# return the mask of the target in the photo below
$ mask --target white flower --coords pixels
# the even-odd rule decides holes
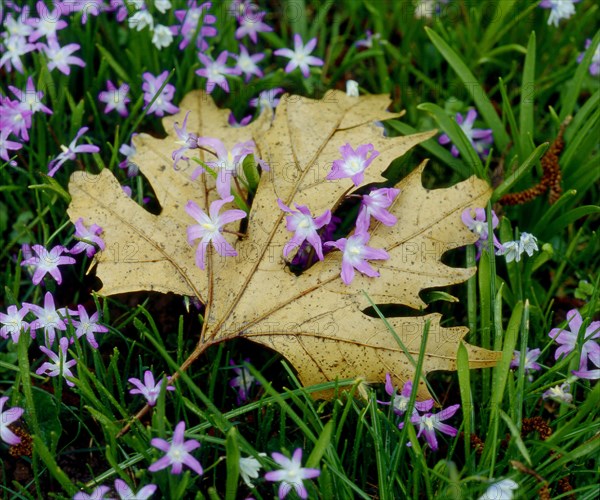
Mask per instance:
[[[359,93],[358,82],[357,82],[353,80],[348,80],[346,83],[346,94],[351,97],[358,97]]]
[[[546,8],[550,8],[551,12],[548,21],[548,25],[553,25],[558,28],[560,20],[570,18],[575,12],[575,8],[574,3],[580,0],[546,0],[540,3],[540,6]]]
[[[151,14],[146,10],[140,10],[133,15],[129,18],[128,23],[130,28],[134,28],[138,31],[140,31],[146,27],[151,27],[149,28],[153,30],[154,20]]]
[[[155,0],[154,4],[157,10],[164,14],[167,10],[171,8],[171,4],[169,0]]]
[[[477,500],[511,500],[513,497],[513,490],[516,490],[518,488],[518,484],[514,481],[510,479],[504,479],[489,486],[485,493]]]
[[[570,392],[570,383],[564,383],[559,386],[554,386],[542,394],[542,399],[552,399],[558,402],[563,402],[569,404],[573,401],[573,396]]]
[[[250,479],[255,479],[259,477],[258,471],[261,467],[260,462],[256,458],[252,457],[240,457],[239,462],[239,468],[241,476],[246,485],[250,488],[254,488],[254,486]],[[259,456],[266,456],[266,453],[259,453]]]
[[[144,1],[142,0],[127,0],[127,4],[132,5],[133,5],[134,8],[138,10],[142,8],[144,5]]]
[[[524,251],[529,255],[527,256],[532,256],[534,252],[539,250],[537,245],[537,241],[536,237],[529,233],[523,232],[520,236],[520,244],[522,248],[521,252]]]
[[[507,263],[514,261],[519,262],[523,251],[521,245],[520,241],[508,241],[510,242],[503,243],[501,248],[497,251],[497,255],[505,255]]]
[[[171,44],[173,40],[173,36],[169,28],[163,25],[157,25],[154,30],[152,39],[152,43],[159,49],[167,47]]]

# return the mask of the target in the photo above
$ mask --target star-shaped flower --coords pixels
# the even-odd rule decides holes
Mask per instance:
[[[104,333],[108,332],[108,328],[98,323],[99,316],[99,312],[97,311],[90,317],[85,309],[83,305],[78,305],[78,312],[79,320],[73,319],[71,322],[76,329],[75,333],[75,337],[78,338],[85,336],[90,345],[94,348],[98,349],[98,344],[93,333]]]
[[[69,341],[66,337],[62,337],[59,342],[59,354],[57,355],[49,349],[43,346],[40,346],[40,350],[49,357],[51,361],[46,361],[36,370],[36,374],[41,375],[46,375],[52,377],[61,376],[65,378],[67,385],[72,386],[76,385],[71,381],[66,379],[66,377],[74,377],[74,376],[70,369],[73,366],[78,362],[75,359],[67,361],[67,352]]]
[[[460,407],[460,403],[449,407],[435,414],[429,413],[421,416],[417,415],[413,415],[411,418],[411,423],[420,425],[419,426],[417,437],[425,436],[427,442],[434,451],[438,449],[438,443],[435,431],[436,431],[452,436],[457,436],[457,429],[447,424],[441,423],[445,420],[449,419],[457,412]]]
[[[68,253],[77,254],[85,252],[88,257],[92,257],[96,252],[96,248],[94,244],[98,246],[102,250],[106,249],[103,239],[98,235],[104,231],[101,227],[96,224],[92,224],[88,229],[83,223],[83,218],[79,218],[75,223],[75,232],[74,236],[79,240]]]
[[[246,213],[243,210],[235,209],[228,210],[219,215],[219,212],[223,206],[233,201],[234,197],[230,196],[224,199],[213,201],[211,204],[208,215],[193,201],[188,201],[185,208],[186,212],[199,223],[196,225],[188,226],[187,232],[188,244],[193,245],[195,240],[201,239],[196,251],[196,265],[203,270],[205,269],[205,257],[207,245],[211,242],[219,255],[224,256],[236,256],[237,252],[227,241],[221,233],[223,226],[227,224],[246,217]]]
[[[177,425],[174,431],[171,443],[161,438],[152,438],[151,445],[166,453],[166,455],[148,467],[149,472],[154,472],[172,466],[171,471],[172,474],[181,474],[184,464],[199,475],[203,475],[203,469],[199,461],[189,453],[201,446],[197,440],[184,440],[185,422],[181,421]]]
[[[149,406],[155,406],[160,392],[163,379],[156,383],[153,374],[149,369],[144,372],[144,382],[142,383],[140,379],[134,378],[130,378],[127,380],[137,388],[129,390],[130,394],[140,394],[145,397]],[[167,384],[166,390],[174,391],[175,387]]]
[[[116,492],[119,496],[120,500],[146,500],[150,498],[155,492],[158,486],[154,484],[149,484],[143,487],[136,492],[130,488],[124,480],[120,479],[116,479],[114,484]]]
[[[22,304],[38,317],[30,323],[31,338],[35,338],[35,330],[42,328],[44,331],[45,343],[49,348],[53,344],[56,334],[55,329],[65,331],[67,327],[64,321],[59,315],[66,316],[65,308],[56,309],[53,296],[51,292],[46,292],[44,299],[44,307],[29,303]]]
[[[391,377],[389,373],[386,373],[386,380],[385,387],[386,393],[392,398],[390,402],[378,401],[378,403],[385,405],[392,405],[394,413],[398,415],[402,415],[407,411],[411,393],[412,391],[412,381],[407,381],[403,386],[402,390],[399,395],[393,386]],[[432,399],[422,401],[416,401],[411,415],[414,415],[419,411],[423,412],[431,410],[434,404],[434,400]]]
[[[0,323],[4,325],[0,329],[0,337],[6,338],[10,335],[14,343],[18,343],[21,332],[29,328],[29,323],[24,321],[25,316],[29,313],[29,308],[25,305],[19,309],[14,305],[10,305],[7,310],[7,314],[0,313]]]
[[[392,214],[387,210],[400,192],[400,189],[390,188],[380,188],[372,190],[369,194],[362,196],[361,207],[358,217],[361,221],[360,224],[369,227],[371,216],[382,223],[387,226],[394,226],[397,221],[397,217]]]
[[[583,319],[578,310],[574,309],[567,312],[567,318],[569,330],[558,328],[554,328],[549,332],[549,336],[561,346],[554,353],[556,361],[562,356],[571,353],[577,346],[577,341],[579,332],[583,324]],[[581,350],[579,366],[579,372],[588,372],[588,358],[595,366],[600,368],[600,345],[594,340],[600,338],[600,321],[594,321],[588,326],[583,334],[583,344]]]
[[[307,206],[295,204],[297,210],[293,210],[284,204],[282,200],[278,198],[277,203],[282,210],[291,214],[286,217],[286,227],[288,231],[295,232],[290,241],[284,246],[284,257],[287,258],[294,248],[298,247],[306,240],[312,245],[315,250],[319,260],[323,260],[322,242],[317,232],[317,230],[328,224],[331,219],[331,214],[330,210],[326,210],[323,214],[313,219],[310,211]]]
[[[77,141],[88,131],[88,126],[80,128],[75,137],[68,147],[61,145],[62,152],[53,160],[49,163],[48,168],[49,169],[48,176],[53,177],[54,175],[62,165],[62,164],[68,160],[76,160],[76,153],[97,153],[101,149],[97,146],[88,144],[80,145],[76,145]]]
[[[279,488],[278,495],[280,499],[284,499],[293,487],[299,498],[306,499],[308,496],[308,492],[303,484],[303,480],[317,478],[320,474],[320,470],[313,468],[301,468],[302,448],[297,448],[294,452],[292,458],[290,459],[280,453],[276,452],[271,454],[276,463],[282,467],[280,470],[267,472],[264,477],[268,481],[281,481]]]
[[[33,284],[38,285],[48,272],[55,279],[58,284],[62,284],[62,276],[58,266],[68,264],[73,264],[77,261],[72,257],[64,256],[61,254],[68,251],[64,246],[56,245],[49,251],[42,245],[37,244],[32,246],[32,250],[36,255],[22,261],[20,266],[26,266],[30,265],[35,266],[35,270],[32,279]]]
[[[206,91],[210,94],[215,88],[215,86],[220,86],[225,92],[229,92],[229,86],[225,75],[241,75],[241,70],[237,67],[228,67],[225,65],[230,54],[226,51],[222,51],[215,61],[201,52],[198,55],[199,61],[206,67],[196,70],[197,75],[207,78],[206,87]]]
[[[474,129],[473,127],[477,114],[476,109],[470,109],[465,118],[459,113],[456,114],[456,121],[471,144],[480,156],[484,157],[488,155],[489,151],[489,146],[493,143],[492,130],[490,129]],[[439,139],[440,144],[445,145],[452,142],[447,134],[443,134]],[[453,156],[458,157],[460,153],[458,149],[455,145],[452,145],[451,152]]]
[[[364,171],[379,154],[375,149],[373,144],[366,144],[358,146],[355,151],[351,146],[347,143],[339,148],[342,155],[342,159],[335,160],[332,165],[332,169],[325,178],[329,180],[337,179],[350,177],[356,186],[360,185],[363,181],[364,177]]]
[[[98,96],[98,100],[106,104],[104,111],[105,114],[113,110],[116,110],[120,116],[124,117],[128,116],[127,105],[130,101],[130,99],[127,95],[129,91],[129,86],[125,82],[117,88],[109,79],[106,83],[107,87],[107,91],[101,91]]]
[[[286,57],[290,59],[285,69],[285,73],[291,73],[295,68],[299,68],[305,78],[308,78],[310,74],[309,66],[323,66],[325,62],[321,59],[310,55],[316,46],[317,42],[317,38],[313,38],[304,46],[300,34],[295,34],[294,39],[294,51],[288,48],[278,49],[273,52],[276,55]]]

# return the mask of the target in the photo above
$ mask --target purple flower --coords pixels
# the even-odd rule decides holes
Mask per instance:
[[[83,218],[79,218],[75,223],[75,237],[79,239],[79,240],[72,249],[68,251],[71,254],[78,254],[84,252],[86,253],[87,257],[91,257],[96,253],[96,249],[93,244],[97,245],[101,250],[105,250],[105,244],[102,238],[98,235],[103,232],[102,228],[96,224],[92,224],[89,229],[84,226],[83,222]]]
[[[265,109],[275,109],[278,104],[280,99],[276,96],[286,91],[282,88],[274,88],[266,90],[260,92],[258,98],[252,98],[249,102],[250,106],[259,108],[259,112],[261,112]]]
[[[157,486],[153,484],[149,484],[145,486],[136,492],[129,487],[126,482],[121,479],[116,479],[114,485],[116,491],[119,496],[120,500],[147,500],[156,492]]]
[[[75,137],[68,147],[61,145],[62,152],[53,160],[49,163],[48,167],[49,169],[48,176],[53,177],[54,175],[62,165],[62,164],[68,160],[76,160],[76,153],[96,153],[101,150],[98,146],[88,144],[80,145],[76,145],[76,143],[82,135],[88,131],[88,126],[80,128]]]
[[[257,34],[261,32],[272,32],[273,28],[263,22],[262,22],[267,12],[256,12],[238,18],[240,26],[235,33],[235,38],[239,40],[245,36],[249,36],[253,43],[257,43],[258,39]]]
[[[591,63],[589,67],[589,72],[592,76],[596,76],[600,75],[600,44],[596,46],[596,49],[592,57]],[[590,39],[586,39],[585,47],[586,51],[591,46],[592,40]],[[585,53],[586,52],[582,52],[578,57],[577,62],[581,63],[584,57]]]
[[[40,350],[50,358],[51,362],[47,361],[42,364],[36,371],[36,374],[41,375],[46,375],[51,377],[62,376],[66,381],[67,385],[72,386],[76,385],[71,381],[66,379],[66,377],[75,377],[71,371],[70,368],[76,364],[76,360],[67,361],[67,352],[69,341],[66,337],[62,337],[59,342],[59,354],[57,355],[49,349],[43,346],[40,346]]]
[[[196,144],[200,147],[209,147],[215,152],[216,160],[209,160],[205,162],[207,166],[216,171],[216,183],[217,191],[222,199],[231,195],[231,179],[242,172],[242,164],[247,155],[254,153],[255,145],[254,141],[241,142],[234,145],[230,152],[228,151],[222,141],[216,138],[208,137],[199,137]],[[201,166],[192,174],[191,178],[194,179],[204,170]]]
[[[225,76],[228,75],[241,75],[241,70],[236,67],[231,68],[226,66],[226,62],[230,54],[226,51],[222,51],[215,61],[201,52],[198,53],[198,57],[200,61],[206,68],[197,69],[195,73],[199,76],[207,78],[206,87],[206,91],[210,94],[214,89],[216,85],[220,86],[225,92],[229,92],[229,86]]]
[[[190,111],[186,113],[181,129],[178,125],[178,121],[174,123],[175,131],[179,139],[176,144],[182,146],[172,152],[172,158],[174,162],[173,167],[176,168],[178,162],[182,159],[186,160],[189,159],[183,155],[188,149],[194,149],[198,148],[198,137],[196,133],[187,133],[187,121]]]
[[[369,227],[371,216],[382,223],[387,226],[391,226],[395,225],[397,221],[397,217],[392,214],[387,210],[392,204],[397,195],[400,193],[400,189],[390,188],[381,188],[372,190],[368,195],[362,195],[361,208],[358,217],[361,221],[360,224]]]
[[[267,472],[264,477],[268,481],[276,481],[281,482],[278,492],[279,499],[284,499],[293,487],[296,493],[300,498],[305,499],[308,497],[308,492],[303,484],[303,480],[317,478],[320,474],[320,470],[312,468],[301,468],[302,448],[297,448],[294,452],[292,458],[290,459],[280,453],[276,452],[272,453],[273,460],[282,467],[280,470]]]
[[[25,409],[18,407],[14,407],[4,410],[4,405],[9,398],[6,396],[0,398],[0,439],[10,445],[15,445],[21,443],[21,438],[16,435],[9,429],[9,425],[18,420],[22,415]]]
[[[299,34],[295,34],[294,39],[294,51],[288,48],[278,49],[273,52],[276,55],[286,57],[290,59],[285,69],[285,73],[290,73],[296,68],[300,68],[303,75],[306,79],[310,76],[309,66],[323,66],[324,62],[322,59],[309,55],[315,48],[317,43],[317,39],[313,38],[304,46],[301,38]]]
[[[539,5],[541,8],[549,8],[551,11],[548,21],[548,25],[553,25],[557,28],[561,19],[569,19],[575,12],[575,8],[574,4],[579,2],[581,0],[542,0]]]
[[[130,378],[127,380],[137,388],[129,390],[130,394],[140,394],[145,397],[149,406],[155,406],[159,395],[163,379],[156,383],[153,374],[149,369],[144,372],[144,383],[142,383],[140,379],[134,378]],[[167,384],[166,390],[174,391],[175,387]]]
[[[8,72],[12,71],[12,66],[20,73],[24,73],[24,68],[20,58],[24,55],[35,50],[37,45],[28,43],[24,36],[15,35],[11,35],[6,37],[3,43],[3,53],[0,59],[0,69],[5,65]],[[5,28],[8,24],[8,20],[13,18],[9,15],[4,22]]]
[[[402,415],[407,411],[411,393],[412,391],[412,381],[407,381],[403,386],[401,393],[397,394],[392,382],[391,375],[386,372],[386,379],[385,388],[386,392],[392,399],[388,402],[378,401],[378,403],[385,405],[392,405],[394,413],[398,415]],[[416,415],[417,410],[423,412],[431,410],[434,404],[434,400],[432,399],[422,401],[416,401],[411,415]]]
[[[85,63],[81,58],[71,55],[76,51],[80,49],[80,45],[74,43],[61,47],[60,47],[56,38],[51,37],[47,39],[47,44],[39,43],[37,48],[44,51],[49,61],[48,62],[47,66],[50,71],[56,68],[65,75],[70,75],[70,65],[77,65],[81,67],[85,67]]]
[[[456,121],[471,144],[481,157],[487,156],[489,152],[489,146],[493,143],[492,130],[490,129],[473,129],[474,122],[477,116],[477,112],[473,109],[470,109],[467,114],[465,120],[460,113],[456,113]],[[446,133],[439,137],[439,143],[443,145],[450,143],[450,138]],[[458,149],[455,145],[452,145],[451,152],[453,156],[458,157],[460,153]]]
[[[331,219],[331,214],[330,210],[326,210],[323,214],[315,218],[313,218],[307,206],[295,204],[297,210],[292,210],[278,198],[277,203],[282,210],[291,214],[286,217],[286,227],[288,231],[295,232],[290,241],[284,246],[284,257],[287,258],[294,248],[299,247],[306,239],[312,245],[315,250],[319,260],[323,260],[322,240],[316,231],[329,223]]]
[[[248,125],[252,119],[252,115],[248,115],[244,117],[238,122],[237,121],[233,112],[229,114],[228,120],[228,124],[232,127],[236,128],[243,127]]]
[[[580,378],[594,380],[600,379],[600,369],[593,369],[591,370],[574,370],[573,369],[572,374]]]
[[[567,312],[567,318],[569,329],[568,331],[561,328],[554,328],[549,332],[549,336],[560,345],[555,354],[555,360],[574,351],[577,346],[577,340],[579,332],[583,324],[583,319],[580,313],[575,308]],[[583,335],[583,344],[581,348],[579,367],[578,373],[588,374],[588,358],[596,367],[600,367],[600,346],[594,339],[600,338],[600,321],[594,321],[588,326]],[[592,369],[592,374],[582,378],[595,378]]]
[[[356,186],[360,185],[364,179],[364,171],[379,154],[375,149],[373,144],[366,144],[358,146],[355,151],[351,146],[347,143],[339,148],[342,155],[342,160],[335,160],[332,165],[332,169],[326,177],[327,180],[340,179],[350,177]]]
[[[564,383],[559,386],[555,386],[549,389],[543,393],[542,397],[544,400],[549,399],[554,400],[558,402],[563,402],[567,404],[571,403],[573,399],[573,395],[569,392],[570,390],[570,383]]]
[[[366,30],[365,35],[366,35],[365,39],[360,39],[356,41],[354,45],[357,47],[367,48],[368,49],[373,48],[373,40],[381,40],[381,33],[375,33],[373,34],[370,30]]]
[[[21,331],[25,330],[29,328],[29,323],[24,321],[23,321],[29,310],[28,306],[23,305],[20,310],[14,305],[10,305],[7,310],[7,314],[0,313],[0,322],[4,325],[0,329],[0,337],[6,338],[10,335],[14,343],[18,343],[20,337]]]
[[[538,371],[542,368],[536,361],[542,352],[539,348],[533,349],[526,348],[526,351],[524,367],[525,373],[528,374],[530,382],[532,380],[531,371]],[[515,350],[510,364],[510,368],[517,369],[519,368],[521,360],[520,361],[521,355],[520,351]]]
[[[56,334],[55,329],[65,331],[67,327],[65,323],[59,315],[66,316],[65,308],[56,309],[53,296],[51,292],[46,292],[44,300],[44,307],[28,303],[23,303],[23,306],[29,308],[27,309],[38,317],[30,323],[30,328],[31,336],[35,339],[35,331],[43,327],[46,346],[51,347],[54,341]]]
[[[33,114],[39,111],[48,114],[53,114],[52,110],[40,102],[44,96],[44,92],[36,90],[32,77],[30,76],[27,81],[25,90],[20,90],[13,86],[8,87],[12,94],[23,104],[25,108],[30,110]]]
[[[21,262],[21,266],[34,265],[35,269],[32,280],[34,285],[38,285],[48,272],[55,279],[58,284],[62,284],[62,276],[58,266],[68,264],[73,264],[76,262],[74,258],[60,255],[64,252],[68,252],[66,248],[58,244],[49,251],[43,246],[39,245],[33,245],[32,249],[37,256],[34,256]]]
[[[160,117],[164,116],[165,112],[171,114],[178,112],[179,108],[172,104],[171,100],[174,98],[175,88],[172,84],[166,84],[158,96],[150,106],[146,108],[146,114],[154,114]],[[156,77],[147,71],[142,76],[143,80],[142,89],[144,92],[144,101],[147,107],[157,94],[167,78],[169,73],[166,70]]]
[[[248,394],[253,384],[258,383],[255,378],[251,373],[249,369],[244,366],[236,366],[235,360],[230,360],[230,365],[234,365],[233,371],[237,374],[229,383],[230,387],[237,388],[238,398],[238,404],[241,404],[248,400]],[[249,362],[249,359],[245,359],[246,362]]]
[[[131,137],[131,145],[126,144],[122,144],[119,149],[119,152],[125,156],[125,159],[119,163],[119,168],[127,169],[127,176],[132,177],[136,176],[139,172],[139,167],[131,159],[136,153],[136,149],[132,139],[138,134],[133,133]]]
[[[474,208],[476,209],[467,208],[462,212],[461,217],[462,222],[466,225],[468,229],[479,237],[475,244],[478,250],[476,257],[476,259],[479,259],[483,248],[487,248],[488,234],[488,224],[486,218],[486,210],[483,208]],[[492,234],[494,246],[498,249],[498,252],[503,249],[502,245],[494,234]],[[498,225],[499,221],[494,211],[492,209],[492,229],[495,229]],[[472,215],[474,211],[475,216]]]
[[[166,455],[148,467],[149,472],[154,472],[172,466],[171,474],[180,474],[184,464],[199,475],[203,475],[203,470],[200,462],[191,455],[190,452],[200,447],[200,443],[195,440],[184,441],[185,422],[181,421],[177,425],[173,434],[172,444],[161,438],[154,438],[150,441],[153,446],[166,453]]]
[[[0,159],[8,162],[10,159],[8,152],[10,150],[20,150],[23,146],[21,143],[13,141],[8,140],[8,136],[11,134],[11,130],[7,128],[0,130]]]
[[[357,221],[356,230],[354,234],[348,238],[342,238],[334,242],[326,242],[325,246],[333,246],[343,252],[341,274],[341,278],[346,285],[350,285],[355,275],[355,269],[360,272],[370,277],[378,277],[379,273],[372,268],[366,259],[373,260],[386,260],[390,258],[389,254],[385,250],[372,248],[367,246],[370,236],[367,231],[369,229],[364,220]]]
[[[208,49],[208,44],[204,37],[213,37],[217,35],[217,29],[209,24],[214,24],[216,20],[215,16],[207,13],[203,15],[203,10],[208,10],[211,6],[211,2],[206,2],[197,7],[197,0],[189,0],[187,9],[175,11],[175,16],[181,24],[180,28],[176,26],[172,26],[173,34],[180,32],[182,39],[179,45],[180,50],[184,49],[190,42],[193,36],[196,36],[196,46],[199,50],[204,51]],[[200,29],[198,30],[199,23],[201,23]]]
[[[236,67],[245,75],[245,81],[248,82],[253,74],[258,77],[262,77],[263,73],[256,63],[264,59],[265,55],[264,53],[258,53],[250,56],[245,46],[239,44],[240,55],[232,54],[232,55],[237,61]]]
[[[26,103],[16,100],[14,101],[7,97],[3,98],[0,95],[0,125],[2,128],[3,135],[6,139],[11,132],[20,137],[25,141],[29,141],[28,129],[31,128],[32,123],[31,119],[33,112]],[[19,149],[13,147],[12,149]]]
[[[112,500],[111,498],[106,496],[110,491],[110,487],[106,486],[98,486],[89,494],[83,492],[79,492],[74,495],[72,500]]]
[[[68,26],[67,22],[59,19],[62,13],[58,7],[52,11],[50,11],[43,1],[39,0],[36,5],[36,8],[39,18],[30,18],[25,21],[25,23],[35,29],[29,36],[29,41],[34,42],[45,36],[47,39],[52,38],[56,38],[56,32]]]
[[[188,214],[199,223],[196,225],[188,226],[187,231],[188,244],[193,245],[194,240],[201,239],[196,251],[196,264],[200,269],[204,270],[205,266],[205,256],[208,243],[211,242],[219,255],[224,256],[236,256],[237,252],[227,241],[221,233],[223,226],[227,224],[246,217],[246,213],[242,210],[236,209],[228,210],[219,215],[219,212],[224,205],[233,201],[234,197],[230,196],[224,199],[213,201],[211,204],[208,215],[194,202],[190,200],[186,205],[185,209]]]
[[[96,349],[98,348],[98,344],[94,336],[94,333],[104,333],[108,332],[108,328],[98,323],[99,317],[99,312],[97,311],[90,317],[85,309],[83,305],[78,305],[78,312],[79,320],[71,319],[72,325],[76,328],[75,335],[78,339],[84,335],[91,346]]]
[[[411,416],[411,423],[420,425],[417,435],[419,438],[423,433],[427,441],[433,451],[438,450],[438,444],[435,432],[436,430],[442,433],[452,436],[457,436],[457,429],[449,425],[442,423],[442,421],[449,419],[455,414],[460,407],[460,403],[444,409],[436,414],[428,413],[422,416],[416,415]]]
[[[113,110],[116,110],[120,116],[124,117],[128,116],[127,105],[130,101],[127,95],[129,91],[129,85],[123,83],[118,89],[109,79],[107,82],[107,90],[99,92],[98,99],[106,105],[104,113],[108,113]]]
[[[300,246],[292,260],[290,265],[306,269],[318,260],[318,257],[313,250],[311,243],[306,239]],[[318,233],[322,244],[332,240],[335,231],[341,222],[339,217],[332,215],[330,220]],[[334,249],[326,247],[322,249],[324,255]]]

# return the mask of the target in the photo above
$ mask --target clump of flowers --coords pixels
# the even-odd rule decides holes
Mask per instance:
[[[523,253],[527,253],[528,256],[532,256],[535,251],[538,251],[537,238],[529,233],[523,232],[520,236],[519,240],[506,242],[502,244],[501,248],[497,251],[497,255],[505,255],[506,263],[514,261],[519,262]]]
[[[459,113],[456,114],[456,121],[467,138],[473,147],[481,157],[486,157],[489,153],[489,147],[493,142],[492,129],[474,129],[473,127],[477,114],[476,110],[470,108],[465,118]],[[446,133],[439,137],[439,143],[443,145],[449,144],[451,142],[450,138]],[[451,148],[451,152],[453,156],[458,157],[460,153],[457,147],[453,144]]]

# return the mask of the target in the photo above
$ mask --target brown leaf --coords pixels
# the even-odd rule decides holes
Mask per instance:
[[[295,366],[305,386],[331,380],[361,377],[368,382],[383,382],[388,371],[398,386],[414,377],[414,367],[381,319],[372,318],[361,312],[370,305],[363,291],[377,304],[403,304],[417,309],[425,306],[418,294],[423,289],[460,283],[474,274],[475,269],[452,268],[440,263],[443,252],[474,242],[476,238],[461,222],[460,215],[465,208],[485,206],[492,192],[486,182],[473,177],[448,189],[426,190],[421,184],[422,164],[397,185],[401,190],[390,210],[399,220],[393,228],[371,221],[369,246],[387,249],[391,259],[372,263],[382,276],[373,279],[358,273],[349,287],[340,280],[341,252],[334,251],[299,276],[288,271],[282,249],[292,236],[285,226],[285,214],[277,205],[278,197],[288,204],[307,205],[314,216],[335,208],[354,187],[351,179],[325,181],[341,145],[372,143],[380,154],[366,170],[364,184],[385,181],[381,175],[391,162],[436,132],[387,139],[373,122],[400,116],[387,112],[388,96],[349,97],[338,91],[329,92],[321,101],[292,95],[282,97],[273,122],[266,113],[248,127],[232,128],[227,125],[228,110],[219,110],[202,91],[186,95],[178,115],[163,120],[168,137],[158,140],[143,134],[137,137],[135,161],[153,186],[163,211],[154,217],[124,194],[112,174],[106,170],[96,177],[76,172],[71,178],[69,215],[73,221],[83,216],[85,223],[101,225],[107,249],[96,257],[97,273],[104,285],[100,292],[106,295],[137,290],[154,290],[196,296],[206,305],[202,342],[207,345],[242,336],[280,352]],[[239,255],[225,258],[209,250],[205,272],[194,265],[194,249],[187,243],[186,228],[195,222],[183,209],[189,199],[206,209],[217,196],[213,179],[205,173],[193,182],[189,177],[197,165],[192,162],[175,172],[170,155],[176,147],[173,122],[181,122],[189,109],[188,131],[222,140],[229,149],[237,142],[255,140],[259,155],[272,169],[262,174],[248,219],[246,238],[224,233]],[[442,328],[438,313],[427,316],[387,319],[413,358],[417,358],[426,319],[431,321],[423,371],[456,370],[456,351],[466,327]],[[467,345],[471,368],[493,366],[500,354]],[[428,398],[427,388],[421,382],[418,398]],[[231,223],[231,230],[237,231],[239,224]]]

